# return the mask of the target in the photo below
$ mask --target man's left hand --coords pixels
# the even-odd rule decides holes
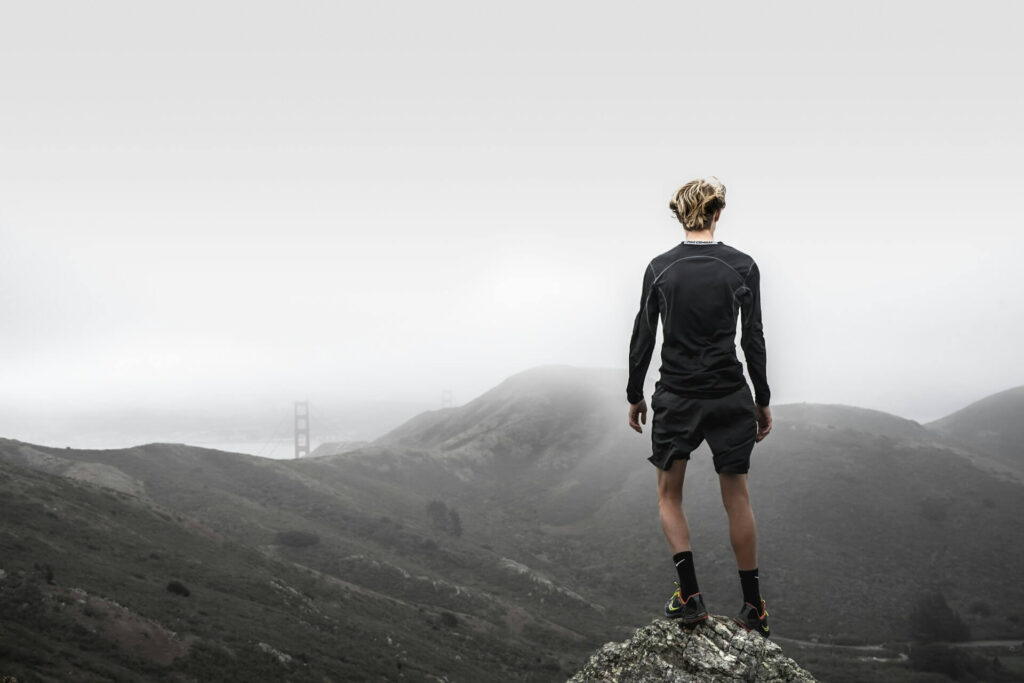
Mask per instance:
[[[630,404],[628,414],[628,418],[629,426],[637,432],[642,434],[642,429],[641,424],[646,424],[647,406],[645,399],[643,399],[639,402],[634,404]]]

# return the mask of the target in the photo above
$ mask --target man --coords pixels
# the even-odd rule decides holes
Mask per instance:
[[[708,617],[696,578],[689,529],[682,505],[683,480],[690,455],[706,438],[711,451],[729,521],[731,543],[736,557],[744,602],[736,621],[745,628],[769,636],[766,605],[759,592],[756,527],[747,489],[747,475],[752,447],[771,432],[770,392],[766,377],[766,349],[762,331],[758,266],[750,256],[713,238],[725,201],[725,188],[715,177],[690,181],[678,191],[669,206],[686,229],[686,240],[650,261],[644,275],[641,300],[630,343],[627,391],[629,425],[640,434],[648,412],[642,389],[655,344],[659,316],[663,326],[662,364],[652,399],[652,454],[648,460],[656,466],[660,517],[678,574],[677,589],[664,607],[666,616],[692,626]],[[741,344],[754,390],[753,398],[736,355],[734,343],[738,316],[742,323]]]

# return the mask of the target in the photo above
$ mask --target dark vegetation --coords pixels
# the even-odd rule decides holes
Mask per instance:
[[[969,681],[988,682],[1020,680],[1015,673],[1006,669],[998,658],[950,646],[949,643],[961,642],[970,640],[970,629],[958,612],[951,608],[939,591],[919,597],[910,612],[910,634],[917,642],[910,647],[909,666],[916,672],[939,674],[956,681]],[[976,602],[975,606],[982,605],[981,613],[988,609],[986,604]]]
[[[913,639],[924,643],[943,642],[957,642],[970,640],[970,629],[958,612],[952,609],[938,590],[922,596],[914,604],[909,616],[910,622],[910,634]]]
[[[433,528],[443,531],[454,536],[462,536],[462,531],[461,517],[455,508],[449,508],[443,501],[433,500],[426,505],[427,514]]]
[[[910,667],[918,672],[939,674],[955,681],[962,681],[984,683],[996,683],[1000,681],[1020,681],[1020,676],[1004,667],[998,657],[986,657],[937,643],[918,645],[912,649],[910,655]]]

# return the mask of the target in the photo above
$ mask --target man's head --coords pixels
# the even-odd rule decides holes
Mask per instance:
[[[725,207],[725,187],[714,175],[709,177],[693,180],[685,184],[677,191],[669,205],[674,214],[687,231],[702,231],[711,228],[712,224],[717,218],[716,213]]]

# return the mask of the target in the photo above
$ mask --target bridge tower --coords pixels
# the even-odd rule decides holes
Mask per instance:
[[[295,459],[306,457],[310,454],[309,417],[309,406],[308,401],[295,401],[294,424],[295,452]]]

